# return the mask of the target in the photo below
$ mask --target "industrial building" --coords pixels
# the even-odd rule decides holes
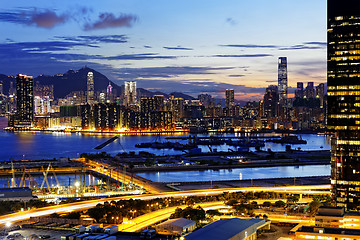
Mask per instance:
[[[156,228],[156,232],[160,234],[172,235],[186,233],[193,231],[196,227],[196,223],[195,221],[183,218],[179,218],[175,219],[170,219],[164,222],[157,225]]]
[[[18,188],[0,188],[0,201],[16,201],[14,200],[23,201],[28,201],[35,198],[32,195],[32,191],[30,188],[26,187],[22,187]]]
[[[185,240],[204,240],[202,239],[211,240],[256,240],[259,232],[261,232],[261,229],[270,229],[270,224],[271,222],[264,219],[251,219],[247,220],[238,218],[230,218],[216,221],[204,227],[185,236]]]

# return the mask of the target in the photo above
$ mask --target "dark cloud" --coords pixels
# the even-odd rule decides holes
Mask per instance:
[[[233,74],[235,75],[228,75],[228,77],[236,77],[234,78],[243,77],[247,75],[237,75]]]
[[[144,48],[149,48],[147,49],[151,48],[152,48],[152,47],[148,45],[144,45]]]
[[[192,48],[188,48],[179,46],[175,47],[163,47],[164,49],[173,50],[194,50]]]
[[[289,47],[282,47],[278,49],[280,50],[295,50],[312,49],[325,49],[327,45],[327,43],[325,42],[304,42],[306,43],[291,46]]]
[[[126,27],[131,27],[133,23],[137,21],[137,17],[133,15],[121,14],[121,15],[117,17],[112,13],[101,13],[98,20],[93,23],[88,23],[84,25],[84,31],[103,29],[107,28]]]
[[[222,47],[242,48],[266,48],[282,50],[293,50],[312,49],[321,49],[326,48],[327,44],[326,42],[317,42],[313,41],[315,42],[304,42],[304,43],[291,46],[284,46],[270,45],[266,45],[246,44],[232,44],[218,45]]]
[[[178,57],[174,56],[166,56],[160,55],[156,53],[142,53],[140,54],[126,54],[114,56],[107,57],[103,57],[103,59],[112,60],[141,60],[158,59],[175,59]]]
[[[226,54],[222,55],[220,54],[218,55],[212,55],[212,57],[221,57],[225,58],[223,57],[239,58],[248,58],[265,57],[269,57],[274,55],[268,54],[238,54],[240,55],[234,54]]]
[[[246,44],[228,44],[224,45],[218,45],[224,47],[243,48],[277,48],[280,46],[272,45],[262,45]]]
[[[77,42],[84,43],[98,44],[99,43],[123,43],[127,42],[128,39],[126,35],[104,35],[100,36],[84,36],[66,37],[62,37],[58,36],[55,38],[61,39],[67,41]]]
[[[58,25],[64,24],[66,22],[70,19],[70,15],[67,13],[59,14],[52,10],[48,9],[40,10],[35,8],[31,9],[16,10],[4,12],[0,12],[0,21],[5,22],[28,25],[33,25],[37,27],[44,28],[52,28]]]
[[[91,30],[95,30],[99,29],[121,27],[131,27],[133,23],[137,21],[137,17],[133,15],[127,14],[121,14],[117,16],[110,12],[100,13],[97,20],[91,22],[91,15],[93,11],[91,8],[83,7],[79,8],[72,9],[64,13],[59,13],[54,10],[49,9],[26,8],[4,11],[0,12],[0,21],[5,22],[34,26],[42,28],[47,28],[49,29],[54,27],[65,23],[71,20],[75,21],[83,25],[83,29],[86,31]]]

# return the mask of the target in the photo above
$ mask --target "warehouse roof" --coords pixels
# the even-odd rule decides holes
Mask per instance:
[[[183,228],[187,228],[197,223],[195,221],[183,218],[178,218],[176,219],[170,219],[158,225],[159,226],[171,224],[172,225],[178,226]]]
[[[186,240],[190,240],[205,239],[210,240],[214,239],[219,240],[225,240],[229,239],[242,232],[246,230],[245,236],[249,236],[255,232],[259,226],[265,224],[265,219],[252,219],[248,220],[236,218],[227,219],[219,220],[208,225],[190,234],[185,237]]]

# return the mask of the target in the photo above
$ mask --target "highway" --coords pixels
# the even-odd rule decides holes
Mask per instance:
[[[176,208],[180,207],[181,208],[186,208],[188,205],[180,205],[182,206],[171,207],[146,214],[130,220],[127,222],[119,225],[119,230],[127,232],[135,232],[169,218],[171,214],[175,212]],[[297,223],[308,222],[314,219],[304,219],[304,217],[293,216],[277,215],[273,215],[266,213],[270,220],[280,222],[288,222]],[[204,210],[224,208],[229,206],[224,205],[224,202],[209,202],[205,203],[199,203],[194,205],[193,207],[201,206]],[[266,201],[269,201],[273,203],[279,200],[286,201],[286,199],[273,199],[269,200],[256,200],[257,204],[261,204]],[[301,203],[307,203],[313,200],[310,198],[305,198],[298,202]]]
[[[9,222],[15,222],[25,220],[31,217],[45,216],[54,213],[59,213],[82,210],[94,207],[98,204],[101,203],[120,200],[133,199],[149,200],[157,198],[174,197],[197,196],[212,195],[216,195],[228,192],[256,192],[265,191],[270,192],[274,191],[278,192],[291,193],[295,192],[296,193],[301,192],[302,194],[313,193],[319,194],[323,191],[323,194],[330,194],[330,185],[315,185],[311,186],[293,186],[271,187],[256,187],[234,188],[212,189],[193,190],[189,191],[167,192],[155,194],[137,195],[114,197],[103,199],[98,199],[66,204],[59,205],[47,207],[21,212],[0,216],[0,225]]]

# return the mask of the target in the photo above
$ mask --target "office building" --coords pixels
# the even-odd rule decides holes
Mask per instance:
[[[33,122],[33,116],[34,112],[33,105],[34,107],[33,86],[33,78],[34,77],[21,74],[18,74],[16,80],[16,107],[15,126],[23,127],[21,126],[27,127],[31,126]]]
[[[278,62],[278,84],[279,104],[279,112],[280,120],[283,121],[287,121],[288,119],[287,99],[288,99],[288,88],[287,67],[287,58],[285,57],[279,57]]]
[[[308,81],[307,86],[304,91],[304,93],[305,97],[309,99],[310,98],[315,98],[314,82],[313,84],[313,82],[309,82]]]
[[[325,85],[326,84],[322,83],[317,86],[316,87],[316,99],[317,97],[320,101],[320,108],[323,108],[324,106],[325,88],[324,90],[325,86]]]
[[[327,58],[328,66],[327,72],[328,98],[328,112],[327,125],[328,129],[335,132],[336,136],[332,138],[331,147],[331,180],[333,197],[337,206],[344,207],[348,210],[356,209],[360,209],[360,104],[360,10],[360,6],[356,0],[328,0],[328,54]]]
[[[95,99],[94,88],[94,79],[93,72],[88,72],[87,79],[87,103],[89,104],[93,104]]]
[[[226,89],[226,93],[225,106],[227,108],[231,108],[235,106],[234,99],[234,90],[232,89]]]
[[[297,89],[295,91],[295,98],[303,98],[304,96],[304,91],[303,82],[297,82]]]
[[[125,83],[124,100],[124,104],[125,106],[134,105],[136,104],[136,96],[137,98],[136,89],[136,82],[134,81],[126,81]]]
[[[108,87],[107,85],[106,98],[106,103],[112,103],[114,100],[113,88],[110,82],[109,83]]]
[[[278,87],[275,85],[271,85],[267,87],[266,90],[264,97],[263,106],[264,104],[264,115],[266,118],[275,117],[277,116],[278,102]]]

